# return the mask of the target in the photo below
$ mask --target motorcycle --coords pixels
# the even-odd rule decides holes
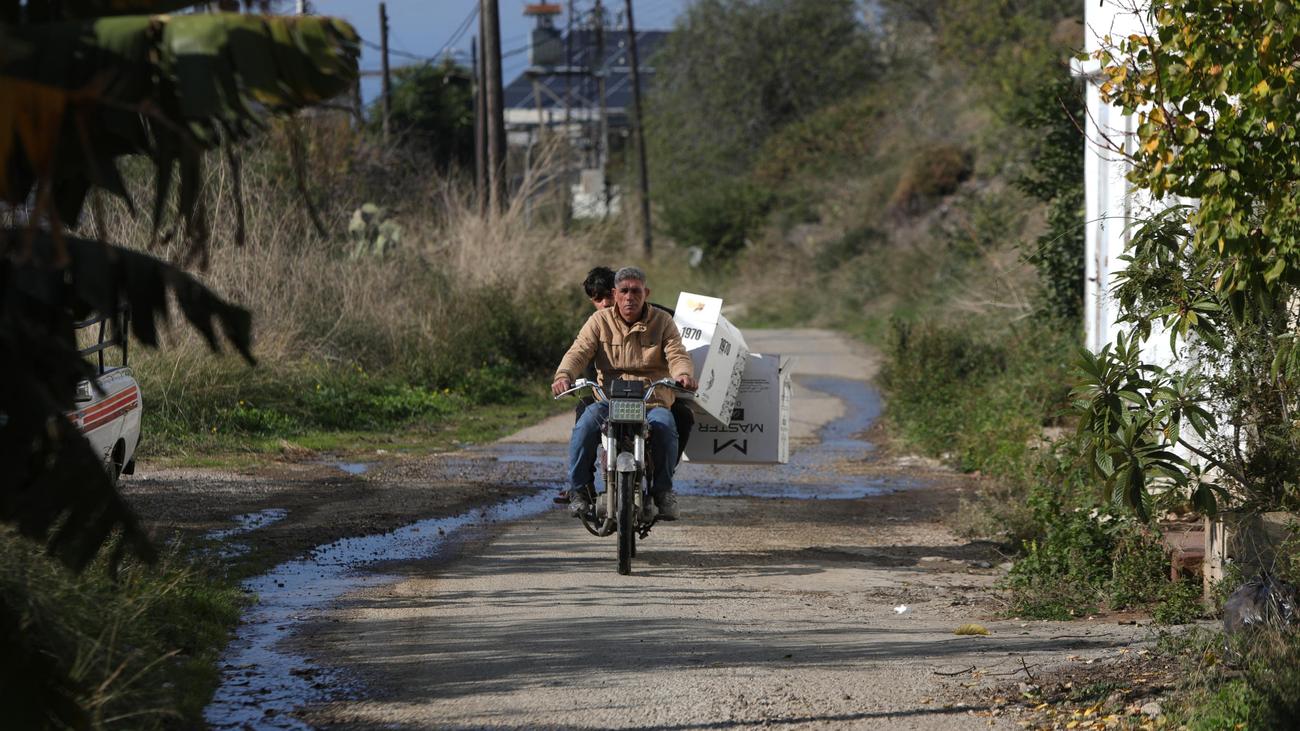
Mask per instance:
[[[625,575],[631,574],[631,559],[635,557],[637,538],[645,539],[658,519],[658,511],[650,494],[650,487],[653,483],[653,462],[650,458],[649,425],[647,419],[648,403],[657,387],[662,386],[689,393],[669,377],[650,383],[618,379],[611,382],[608,394],[599,384],[580,378],[567,390],[554,397],[558,399],[588,388],[609,405],[608,415],[601,432],[603,456],[599,458],[605,477],[605,490],[597,494],[589,510],[578,515],[585,529],[594,536],[601,537],[617,534],[618,552],[618,573]]]

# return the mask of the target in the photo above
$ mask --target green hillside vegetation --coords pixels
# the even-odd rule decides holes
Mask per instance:
[[[651,157],[665,229],[680,246],[700,246],[746,325],[823,325],[855,332],[886,350],[882,377],[894,448],[920,451],[984,476],[982,491],[949,521],[969,537],[993,538],[1025,556],[1007,582],[1011,604],[1019,616],[1063,618],[1102,608],[1159,607],[1165,621],[1184,621],[1196,612],[1180,586],[1166,585],[1157,534],[1144,522],[1114,512],[1081,462],[1082,447],[1058,436],[1074,425],[1068,409],[1081,330],[1083,266],[1083,155],[1081,86],[1069,76],[1067,61],[1082,43],[1081,7],[1071,2],[897,2],[867,20],[849,3],[815,0],[788,2],[702,2],[683,18],[658,67],[671,73],[690,68],[689,82],[668,82],[651,97]],[[857,43],[858,52],[829,59],[825,68],[769,60]],[[779,70],[777,82],[738,69]],[[750,41],[718,41],[719,27]]]

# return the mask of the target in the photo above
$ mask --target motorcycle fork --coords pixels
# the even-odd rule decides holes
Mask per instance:
[[[621,435],[617,427],[611,425],[602,436],[606,459],[606,488],[605,493],[607,516],[617,515],[617,459],[620,451]],[[632,434],[632,452],[637,468],[634,484],[638,487],[634,491],[634,506],[636,515],[642,515],[644,508],[644,492],[641,488],[646,471],[646,428],[643,424],[641,428]]]
[[[638,468],[634,482],[635,488],[633,492],[634,498],[635,512],[636,516],[644,516],[644,498],[642,486],[642,479],[645,472],[645,437],[643,433],[637,433],[634,438],[634,445],[633,450],[634,458]]]
[[[618,439],[614,428],[611,424],[602,436],[606,459],[605,472],[605,481],[606,519],[612,521],[617,514],[617,500],[616,496],[617,476],[616,466],[618,451]]]

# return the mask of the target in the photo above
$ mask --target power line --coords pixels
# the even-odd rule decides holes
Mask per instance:
[[[458,49],[454,49],[445,53],[441,52],[432,56],[427,56],[405,51],[394,49],[390,47],[388,53],[393,56],[399,56],[410,60],[419,61],[425,63],[434,63],[446,57],[463,58],[468,56],[468,52]],[[374,50],[382,51],[382,46],[372,41],[362,38],[362,44]]]
[[[462,38],[469,29],[473,21],[477,19],[479,8],[476,2],[469,14],[452,35],[443,45],[435,55],[441,55]]]

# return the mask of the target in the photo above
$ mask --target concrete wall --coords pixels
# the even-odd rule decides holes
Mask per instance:
[[[1119,257],[1125,253],[1131,236],[1130,225],[1134,219],[1148,216],[1154,206],[1149,197],[1132,189],[1125,177],[1129,166],[1122,153],[1135,149],[1136,115],[1125,115],[1122,109],[1101,101],[1100,86],[1103,81],[1100,62],[1090,57],[1087,61],[1074,63],[1074,72],[1086,82],[1085,158],[1086,220],[1085,346],[1094,351],[1113,341],[1124,326],[1116,322],[1118,310],[1110,291],[1114,284],[1114,275],[1124,267]],[[1090,55],[1106,46],[1106,36],[1121,38],[1144,28],[1138,7],[1146,4],[1141,0],[1089,0],[1085,4],[1085,49]],[[1173,362],[1167,334],[1153,333],[1153,337],[1142,347],[1148,360],[1163,364]]]

